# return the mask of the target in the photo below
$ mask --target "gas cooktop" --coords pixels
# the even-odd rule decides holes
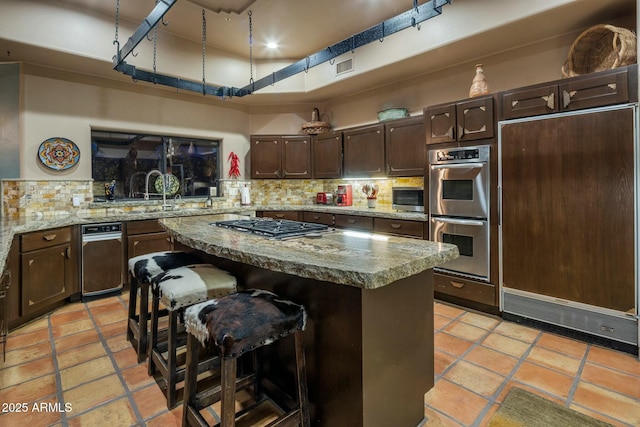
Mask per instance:
[[[288,220],[279,220],[258,218],[250,219],[221,221],[210,224],[217,226],[258,235],[262,235],[274,239],[280,239],[309,236],[310,237],[320,237],[321,233],[329,231],[329,226],[322,224],[311,223]]]

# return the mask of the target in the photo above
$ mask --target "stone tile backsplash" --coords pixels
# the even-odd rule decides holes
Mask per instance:
[[[105,205],[94,203],[94,180],[0,180],[1,186],[2,216],[12,218],[39,216],[56,216],[72,214],[89,215],[102,212],[106,209],[121,212],[140,212],[162,210],[161,206],[156,203],[130,201],[124,202],[109,202]],[[252,205],[259,206],[263,205],[302,206],[315,204],[317,192],[336,192],[338,185],[349,184],[353,185],[353,206],[358,207],[367,207],[366,195],[360,190],[364,184],[375,184],[379,185],[378,205],[382,207],[391,207],[391,187],[396,186],[423,186],[423,177],[407,177],[405,178],[345,180],[221,180],[219,192],[221,196],[214,199],[214,205],[221,207],[235,207],[241,205],[241,188],[248,186]],[[204,207],[205,197],[181,199],[179,203],[181,208],[193,208]],[[73,206],[74,195],[79,200],[79,206]]]

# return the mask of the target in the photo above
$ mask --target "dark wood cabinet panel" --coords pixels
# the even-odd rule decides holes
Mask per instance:
[[[334,218],[336,227],[345,228],[357,229],[362,230],[373,231],[373,218],[369,217],[353,215],[341,214],[336,214]]]
[[[492,96],[486,96],[458,102],[456,106],[457,140],[461,142],[475,140],[493,138],[495,134],[494,127],[494,101]]]
[[[334,219],[333,214],[329,213],[313,212],[306,211],[302,213],[303,217],[302,216],[302,221],[306,222],[323,224],[331,226],[335,225],[334,224]]]
[[[320,135],[314,136],[312,140],[312,149],[313,177],[316,179],[341,178],[343,162],[342,158],[343,144],[343,136],[342,132],[330,132]]]
[[[154,252],[167,251],[173,250],[173,243],[171,238],[167,232],[160,232],[158,233],[151,233],[142,235],[128,236],[127,239],[127,259],[137,256]]]
[[[255,136],[250,139],[251,146],[250,150],[251,168],[251,179],[267,179],[280,178],[282,173],[282,138],[279,136]]]
[[[152,233],[163,232],[164,230],[158,221],[159,220],[152,219],[150,220],[146,220],[130,221],[126,223],[126,229],[127,235],[134,235]]]
[[[455,142],[457,138],[456,129],[456,106],[454,102],[450,104],[430,107],[425,109],[423,114],[426,130],[426,137],[427,144],[432,144],[450,142]]]
[[[75,281],[74,264],[78,260],[74,259],[70,243],[58,246],[22,253],[21,258],[22,298],[22,315],[28,315],[36,312],[64,299],[72,294]]]
[[[502,119],[512,119],[553,113],[559,111],[558,85],[553,84],[530,89],[518,89],[501,93],[502,113]]]
[[[416,221],[381,218],[374,218],[373,229],[376,232],[401,236],[423,239],[423,232],[424,224],[420,221]]]
[[[21,242],[21,251],[24,252],[70,243],[72,234],[70,227],[66,227],[62,228],[59,228],[34,232],[22,235]]]
[[[299,221],[299,211],[258,211],[257,216],[266,218],[281,219]]]
[[[424,175],[425,160],[425,129],[424,122],[422,117],[411,117],[411,118],[399,120],[385,124],[385,141],[387,172],[387,176],[420,176]]]
[[[311,164],[311,136],[298,136],[286,137],[282,137],[282,178],[290,178],[303,179],[312,177]]]
[[[563,111],[570,111],[628,102],[629,98],[628,73],[627,68],[604,74],[605,75],[582,76],[560,84],[560,92],[562,99],[562,104],[561,106]]]
[[[483,304],[488,306],[492,306],[496,305],[496,290],[495,286],[489,283],[479,282],[463,278],[434,273],[434,292],[462,299],[466,301],[471,301]]]
[[[9,270],[11,275],[9,285],[9,289],[7,289],[8,307],[8,320],[10,327],[21,315],[21,295],[20,272],[20,263],[19,238],[17,235],[13,239],[7,259],[6,270]]]
[[[384,124],[378,124],[348,130],[343,132],[344,138],[344,177],[350,178],[357,177],[382,177],[386,175],[385,170],[385,155]]]
[[[502,127],[502,225],[503,283],[506,287],[625,312],[635,307],[634,300],[634,172],[633,109],[592,112],[508,124]]]

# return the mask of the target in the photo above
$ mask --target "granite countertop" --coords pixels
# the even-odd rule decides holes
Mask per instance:
[[[190,208],[184,209],[178,208],[174,210],[162,211],[163,210],[133,212],[123,209],[125,205],[119,203],[107,204],[98,202],[101,214],[77,214],[71,213],[59,216],[38,218],[34,217],[14,219],[2,218],[0,222],[0,273],[4,268],[14,235],[30,232],[74,225],[110,222],[165,218],[206,215],[222,213],[253,213],[257,211],[307,211],[369,216],[424,221],[428,221],[428,215],[422,213],[406,212],[398,212],[389,208],[381,208],[369,209],[365,207],[339,207],[328,205],[291,205],[287,206],[275,205],[259,205],[205,208]]]
[[[267,238],[214,226],[213,222],[243,217],[222,214],[218,215],[198,216],[160,219],[160,223],[179,242],[215,256],[271,270],[308,278],[369,289],[375,289],[432,268],[458,257],[458,248],[453,245],[400,237],[334,230],[319,237],[303,237],[287,240],[271,240]]]

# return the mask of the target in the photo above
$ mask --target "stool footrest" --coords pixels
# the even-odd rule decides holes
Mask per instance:
[[[220,400],[221,396],[221,387],[220,385],[197,393],[193,404],[198,410],[200,410],[212,405]],[[244,389],[254,384],[256,379],[256,375],[253,373],[237,378],[236,383],[236,391]]]

